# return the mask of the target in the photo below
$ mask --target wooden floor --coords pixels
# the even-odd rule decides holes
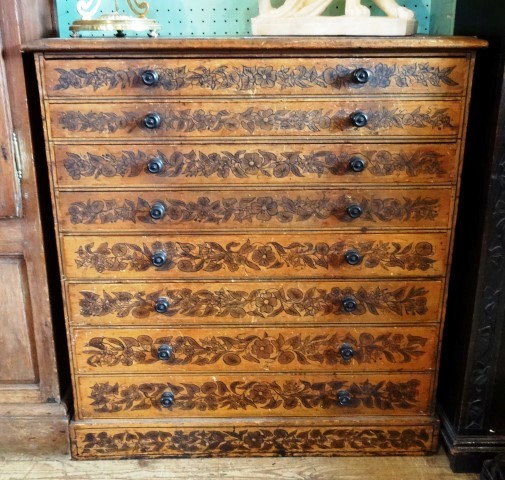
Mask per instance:
[[[393,457],[297,458],[284,458],[206,459],[144,460],[118,461],[73,461],[63,456],[38,457],[27,455],[5,455],[0,452],[0,480],[26,479],[31,480],[108,480],[131,479],[139,480],[148,479],[183,479],[187,480],[200,479],[253,480],[283,479],[290,480],[440,480],[478,480],[479,475],[461,474],[453,474],[449,467],[448,461],[443,452],[431,457]]]

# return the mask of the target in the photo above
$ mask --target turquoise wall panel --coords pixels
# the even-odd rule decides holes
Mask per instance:
[[[250,19],[258,14],[257,0],[149,0],[150,10],[148,17],[158,20],[162,27],[160,32],[161,36],[173,37],[190,36],[239,36],[250,35]],[[418,33],[430,34],[431,5],[433,0],[400,0],[399,3],[415,11],[419,24]],[[69,27],[74,20],[78,18],[76,7],[77,0],[56,0],[60,36],[64,37],[69,36]],[[331,15],[340,15],[344,13],[344,0],[334,0],[325,13]],[[103,0],[101,9],[99,13],[109,13],[113,11],[114,5],[114,0]],[[370,0],[363,0],[363,4],[368,5],[372,10],[373,15],[382,14]],[[93,36],[110,36],[110,33],[94,33]],[[120,7],[126,7],[126,0],[120,0]],[[130,32],[129,36],[144,35]],[[276,0],[278,4],[283,4],[282,0]],[[122,12],[127,12],[127,8],[121,8]]]

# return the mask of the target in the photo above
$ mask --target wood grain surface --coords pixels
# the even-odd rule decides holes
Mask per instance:
[[[14,478],[29,478],[33,480],[75,479],[88,480],[103,476],[113,479],[136,479],[140,478],[165,479],[168,471],[173,479],[200,479],[269,480],[276,479],[305,480],[313,478],[320,480],[334,480],[337,471],[339,480],[407,480],[413,477],[420,480],[478,480],[478,474],[455,474],[451,472],[448,460],[442,450],[435,455],[422,457],[402,456],[392,457],[368,457],[365,461],[361,458],[353,457],[320,458],[314,457],[296,458],[180,458],[175,469],[173,459],[127,460],[120,460],[76,462],[61,454],[48,454],[43,457],[32,455],[0,455],[0,474]]]

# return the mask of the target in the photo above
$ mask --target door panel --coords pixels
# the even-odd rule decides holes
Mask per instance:
[[[0,317],[0,349],[2,353],[2,360],[0,364],[0,383],[36,383],[38,379],[32,326],[32,318],[29,299],[27,280],[24,261],[20,258],[12,257],[0,257],[0,295],[2,306]]]
[[[14,157],[14,151],[12,141],[12,127],[9,104],[8,102],[9,98],[7,91],[6,73],[5,62],[0,54],[0,217],[13,217],[18,215],[18,182],[16,176]],[[0,35],[0,51],[3,51],[2,40]]]

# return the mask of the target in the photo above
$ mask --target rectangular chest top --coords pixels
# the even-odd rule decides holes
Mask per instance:
[[[282,51],[285,55],[322,54],[354,54],[379,52],[383,54],[386,52],[399,53],[416,50],[432,54],[443,54],[448,51],[452,53],[486,47],[488,42],[472,37],[463,37],[451,36],[443,37],[418,35],[411,37],[332,37],[328,36],[310,37],[237,37],[215,38],[185,38],[175,39],[171,38],[145,39],[134,38],[118,39],[107,38],[67,39],[52,38],[38,40],[24,46],[24,52],[44,52],[49,55],[53,53],[59,56],[104,56],[111,55],[118,56],[145,55],[147,50],[151,56],[184,56],[213,55],[228,56],[260,53],[275,55]]]

